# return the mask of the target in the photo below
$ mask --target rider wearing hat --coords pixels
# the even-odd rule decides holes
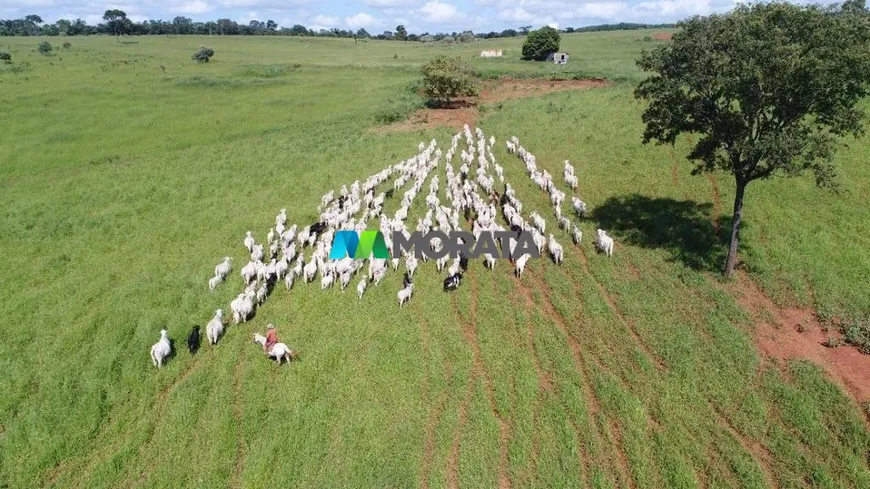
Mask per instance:
[[[274,345],[278,343],[277,334],[274,325],[269,324],[267,328],[266,340],[263,346],[264,354],[268,355]]]

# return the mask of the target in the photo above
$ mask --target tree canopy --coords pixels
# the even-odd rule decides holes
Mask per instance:
[[[422,67],[424,93],[430,100],[442,103],[447,102],[456,97],[477,95],[478,89],[469,67],[457,57],[438,55]]]
[[[124,11],[117,9],[111,9],[104,12],[103,18],[107,23],[113,34],[117,36],[128,33],[132,24]]]
[[[545,60],[549,54],[559,51],[561,37],[557,30],[546,25],[545,27],[529,33],[525,42],[522,48],[522,54],[525,59]]]
[[[736,186],[729,255],[724,271],[727,276],[734,270],[745,188],[752,181],[776,176],[792,177],[811,171],[820,186],[836,183],[833,157],[841,136],[862,132],[863,111],[855,105],[867,95],[870,69],[870,19],[861,0],[830,7],[793,5],[786,3],[742,5],[727,14],[693,18],[680,23],[672,42],[642,54],[637,65],[653,74],[638,87],[634,95],[650,102],[642,117],[646,125],[643,142],[674,143],[678,136],[687,132],[699,136],[687,158],[695,163],[693,174],[718,170],[733,174]]]

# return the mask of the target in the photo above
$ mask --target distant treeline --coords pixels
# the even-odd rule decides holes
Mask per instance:
[[[673,23],[657,24],[617,23],[619,24],[605,24],[588,26],[576,28],[566,28],[564,31],[568,33],[575,32],[590,32],[607,31],[624,30],[653,29],[676,28],[677,24]]]
[[[479,38],[485,39],[524,36],[531,30],[531,26],[475,34],[471,31],[431,34],[427,32],[420,34],[408,33],[403,25],[398,25],[394,31],[385,31],[379,34],[372,34],[362,28],[355,31],[335,28],[314,30],[298,24],[291,27],[281,27],[273,20],[262,21],[252,20],[246,25],[227,18],[204,22],[194,22],[190,18],[179,16],[170,21],[162,20],[147,20],[137,23],[129,19],[124,11],[115,9],[105,11],[103,18],[106,22],[91,26],[81,19],[61,19],[53,23],[44,23],[39,15],[29,15],[21,19],[0,20],[0,36],[40,36],[119,35],[263,35],[332,37],[430,42],[466,42]],[[622,23],[563,29],[565,33],[577,32],[674,27],[675,24],[651,25]]]

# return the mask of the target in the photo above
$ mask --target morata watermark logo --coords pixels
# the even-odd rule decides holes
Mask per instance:
[[[329,259],[341,259],[348,257],[355,259],[366,259],[370,257],[377,259],[390,259],[390,252],[395,257],[401,256],[403,252],[413,252],[416,258],[440,259],[446,256],[456,257],[478,258],[487,253],[496,258],[506,258],[517,259],[524,254],[528,254],[532,258],[540,258],[540,254],[534,240],[534,234],[524,231],[485,231],[480,233],[476,239],[472,233],[465,231],[456,231],[448,233],[437,231],[430,231],[425,234],[418,231],[406,236],[401,232],[393,232],[392,237],[392,250],[388,250],[384,236],[380,231],[364,231],[360,233],[349,230],[340,230],[335,233],[332,247],[329,255]],[[433,242],[441,245],[433,248]],[[496,245],[496,241],[500,242],[500,247]]]
[[[355,231],[347,230],[340,230],[335,233],[333,242],[329,257],[331,259],[341,259],[346,257],[350,257],[354,259],[366,259],[372,256],[376,259],[389,259],[390,255],[385,242],[383,234],[379,231],[364,231],[359,234]]]

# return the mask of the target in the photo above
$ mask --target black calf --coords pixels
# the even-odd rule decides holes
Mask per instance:
[[[462,273],[457,273],[447,278],[443,282],[443,287],[444,291],[451,291],[455,290],[459,287],[461,278],[462,278]]]
[[[190,354],[194,354],[198,351],[200,343],[200,327],[195,325],[192,329],[187,338],[187,344]]]

